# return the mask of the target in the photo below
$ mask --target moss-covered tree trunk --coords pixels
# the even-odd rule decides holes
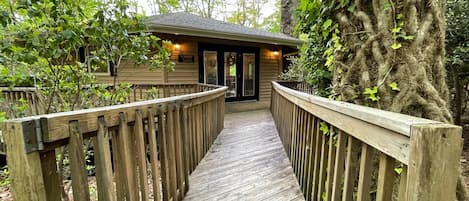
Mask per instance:
[[[337,22],[343,47],[334,54],[333,92],[342,100],[379,108],[385,110],[417,116],[449,123],[453,122],[448,103],[449,99],[449,91],[446,82],[446,74],[444,65],[445,53],[445,32],[446,28],[444,0],[402,0],[398,1],[380,0],[357,0],[352,2],[350,7],[335,11],[333,16]],[[465,185],[460,178],[458,188],[459,200],[464,200],[465,195]]]
[[[448,105],[449,93],[446,81],[446,75],[444,65],[445,50],[444,46],[445,34],[445,1],[439,0],[422,0],[394,1],[382,0],[364,1],[356,0],[353,7],[344,12],[338,12],[335,16],[339,26],[344,47],[349,48],[335,55],[333,85],[334,91],[341,96],[342,100],[378,107],[382,109],[447,122],[453,122]],[[373,102],[369,97],[373,92],[374,87],[378,88]],[[372,91],[363,93],[367,88]]]

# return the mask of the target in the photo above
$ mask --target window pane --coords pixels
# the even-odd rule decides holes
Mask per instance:
[[[254,54],[250,54],[244,53],[243,56],[243,96],[254,96],[255,94],[255,56]]]
[[[217,79],[217,52],[213,51],[204,51],[204,66],[205,76],[204,80],[206,84],[212,84],[216,85],[218,84]]]
[[[236,57],[237,53],[235,52],[225,52],[224,55],[225,76],[225,84],[228,88],[228,89],[226,93],[226,97],[235,97],[237,96],[236,91],[237,91],[236,74]]]

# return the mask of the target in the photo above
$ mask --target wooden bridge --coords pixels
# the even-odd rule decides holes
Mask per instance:
[[[456,183],[459,173],[459,155],[461,151],[461,128],[437,122],[329,100],[299,92],[273,81],[271,110],[237,113],[224,115],[224,95],[227,87],[200,85],[180,87],[177,96],[85,110],[36,116],[11,120],[2,124],[3,137],[7,146],[7,154],[15,200],[235,200],[261,200],[368,201],[372,200],[427,201],[455,200]],[[87,171],[90,160],[94,160],[96,183]],[[91,149],[94,156],[90,158]]]

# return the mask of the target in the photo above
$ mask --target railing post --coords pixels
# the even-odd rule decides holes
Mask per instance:
[[[459,173],[459,159],[462,149],[461,132],[461,128],[456,126],[445,124],[423,124],[412,126],[411,130],[410,149],[410,156],[408,168],[407,191],[407,200],[418,201],[429,201],[456,200],[456,186]]]
[[[28,153],[25,148],[25,140],[22,122],[9,122],[2,125],[5,128],[2,128],[3,134],[7,148],[7,159],[10,173],[14,199],[20,201],[42,201],[51,200],[47,196],[39,151],[35,151]]]

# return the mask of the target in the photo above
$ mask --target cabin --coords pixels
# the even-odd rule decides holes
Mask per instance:
[[[271,81],[277,80],[284,67],[282,60],[284,56],[298,51],[298,47],[302,44],[301,40],[284,34],[274,33],[202,17],[188,13],[180,12],[149,17],[148,26],[151,32],[162,39],[171,41],[173,45],[169,47],[172,55],[171,59],[176,63],[175,71],[169,72],[165,69],[151,71],[147,68],[143,67],[136,68],[129,64],[118,71],[118,78],[120,82],[128,82],[134,84],[156,84],[173,83],[186,84],[201,83],[228,86],[225,100],[227,104],[226,108],[228,112],[244,111],[248,110],[269,108],[271,95]],[[105,83],[112,83],[113,77],[109,68],[101,72],[96,72],[98,80]]]
[[[119,71],[119,81],[134,83],[129,103],[57,113],[37,115],[0,122],[0,142],[6,143],[13,198],[18,201],[43,200],[53,201],[68,200],[146,200],[163,201],[242,200],[349,201],[353,200],[368,201],[427,201],[456,200],[456,188],[460,174],[461,127],[439,122],[323,98],[311,94],[311,90],[304,86],[287,82],[274,81],[282,69],[282,57],[294,51],[301,42],[291,37],[261,31],[182,13],[152,17],[149,22],[150,29],[161,38],[173,41],[173,59],[177,64],[176,72],[154,71],[126,66]],[[12,101],[23,98],[33,105],[40,105],[41,101],[35,90],[17,89],[8,91],[5,99]],[[146,86],[160,88],[163,94],[157,98],[141,101]],[[98,77],[103,82],[111,82],[113,78],[107,68]],[[89,175],[89,163],[93,159],[95,172]],[[267,107],[271,110],[252,110]],[[0,200],[4,200],[0,192]]]

